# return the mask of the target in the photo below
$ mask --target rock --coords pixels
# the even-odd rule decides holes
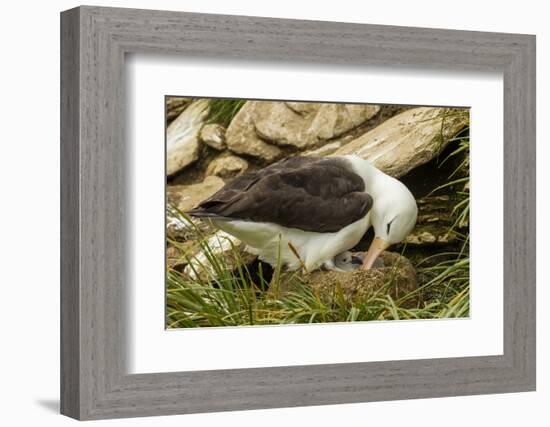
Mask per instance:
[[[173,268],[180,263],[180,253],[175,246],[171,246],[166,249],[166,257],[167,267],[169,268]]]
[[[244,159],[234,155],[222,155],[212,160],[208,167],[206,173],[207,176],[214,175],[226,179],[235,177],[244,173],[248,168],[248,162]]]
[[[226,132],[225,136],[227,145],[230,150],[236,153],[251,156],[266,163],[271,163],[283,157],[283,152],[280,148],[266,142],[259,138],[256,132],[253,121],[251,104],[257,101],[248,101],[239,111],[232,120]]]
[[[381,107],[374,105],[352,104],[316,103],[284,102],[257,102],[249,106],[253,111],[253,122],[257,132],[263,140],[267,140],[281,146],[289,145],[301,149],[313,146],[320,142],[335,138],[356,127],[368,120],[378,113]]]
[[[209,101],[203,99],[191,103],[167,128],[167,175],[172,175],[178,172],[197,160],[199,157],[200,147],[198,135],[209,112]]]
[[[446,245],[454,243],[458,240],[458,238],[455,232],[451,231],[447,228],[439,227],[424,227],[420,225],[410,234],[406,237],[405,242],[410,245],[423,246]]]
[[[409,244],[414,244],[433,243],[437,241],[437,238],[431,233],[427,231],[421,231],[416,233],[412,233],[408,236],[407,237],[405,241]]]
[[[450,196],[446,194],[443,195],[427,196],[417,200],[417,203],[421,205],[437,206],[437,209],[441,209],[441,208],[445,209],[446,205],[446,203],[450,201]],[[437,202],[444,202],[443,206]]]
[[[214,266],[208,261],[214,256],[219,260],[224,271],[235,271],[239,262],[243,265],[247,265],[255,260],[257,257],[245,251],[245,245],[240,242],[237,238],[220,230],[215,233],[203,244],[203,248],[190,257],[190,262],[184,269],[184,273],[191,278],[200,282],[208,282],[212,280],[216,277],[216,266]]]
[[[451,244],[458,243],[460,240],[456,231],[460,229],[468,226],[468,224],[455,224],[456,218],[453,214],[453,209],[456,204],[460,202],[461,198],[455,195],[452,198],[448,195],[430,195],[417,199],[417,203],[419,210],[416,225],[410,234],[406,237],[405,241],[408,245],[419,246],[445,246]]]
[[[229,149],[237,153],[251,156],[270,163],[281,158],[285,154],[281,148],[302,150],[310,148],[342,135],[370,119],[378,113],[380,107],[375,105],[292,102],[248,101],[233,119],[227,131],[226,140]]]
[[[215,176],[207,176],[203,182],[197,184],[185,185],[168,186],[167,191],[167,199],[169,204],[177,207],[180,211],[185,212],[197,206],[202,201],[211,196],[225,185],[223,180]]]
[[[191,251],[191,254],[197,243],[193,241],[187,241],[182,243],[177,246],[171,246],[167,247],[166,252],[166,265],[168,269],[176,270],[182,273],[188,264],[187,256]]]
[[[330,142],[321,146],[321,147],[304,152],[303,155],[310,156],[327,156],[334,153],[340,148],[341,148],[343,144],[342,141],[333,141],[335,142]]]
[[[202,128],[200,132],[200,138],[203,143],[208,146],[214,149],[219,151],[223,151],[226,147],[225,138],[225,133],[226,131],[224,127],[218,124],[205,124]]]
[[[408,110],[394,116],[360,137],[350,142],[336,151],[334,155],[342,155],[355,154],[372,162],[377,168],[394,177],[401,177],[411,170],[429,161],[439,154],[451,138],[467,125],[468,117],[453,110],[444,117],[443,112],[449,109],[428,107],[421,107]]]
[[[172,122],[176,117],[180,115],[183,111],[193,100],[192,98],[171,97],[167,97],[166,102],[166,119],[168,123]]]
[[[302,280],[311,287],[313,291],[322,301],[329,303],[334,300],[335,292],[340,290],[344,299],[347,303],[356,305],[369,298],[381,291],[385,294],[389,295],[395,300],[417,289],[417,281],[415,269],[408,259],[396,253],[384,252],[381,256],[384,265],[378,268],[373,268],[366,271],[360,269],[349,272],[323,271],[318,270],[314,272],[304,275]],[[282,280],[278,290],[270,288],[270,292],[277,292],[281,295],[292,291],[292,287],[295,282]],[[410,303],[415,304],[417,299],[411,298]]]
[[[166,232],[167,238],[181,241],[185,240],[189,230],[192,230],[193,224],[185,218],[171,216],[167,211]]]

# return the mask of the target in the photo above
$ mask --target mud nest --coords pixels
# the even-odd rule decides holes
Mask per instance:
[[[345,300],[355,302],[371,298],[377,295],[381,297],[388,295],[395,300],[400,298],[415,290],[418,286],[415,269],[410,261],[399,254],[390,252],[383,252],[374,267],[367,271],[359,269],[349,272],[325,271],[316,271],[303,275],[302,281],[311,287],[314,293],[322,300],[329,300],[334,298],[335,292],[339,292]],[[284,294],[293,290],[293,282],[282,279],[278,293]],[[418,302],[418,297],[413,297],[405,305],[415,306]],[[356,253],[355,256],[363,256],[363,253]]]

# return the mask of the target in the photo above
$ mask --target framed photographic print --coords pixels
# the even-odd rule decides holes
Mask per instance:
[[[535,36],[82,6],[61,14],[61,158],[62,164],[61,413],[81,420],[525,391],[535,390]]]

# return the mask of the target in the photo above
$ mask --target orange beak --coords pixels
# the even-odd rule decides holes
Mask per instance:
[[[363,261],[362,270],[369,270],[379,255],[386,249],[390,246],[390,243],[382,239],[375,237],[371,244],[367,253]]]

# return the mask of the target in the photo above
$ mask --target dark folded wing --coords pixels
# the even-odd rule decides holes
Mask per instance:
[[[241,176],[232,181],[188,214],[200,217],[222,217],[273,223],[307,231],[334,232],[364,217],[372,206],[372,197],[364,192],[364,181],[352,171],[346,160],[333,158],[294,157],[276,163],[259,171]]]

